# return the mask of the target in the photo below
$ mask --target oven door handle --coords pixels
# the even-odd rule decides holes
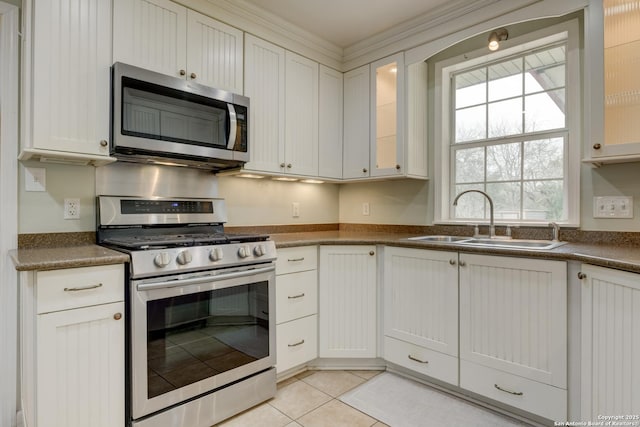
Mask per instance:
[[[138,284],[136,288],[139,291],[145,291],[158,289],[192,285],[215,282],[230,279],[232,279],[253,276],[253,275],[275,271],[275,266],[265,267],[241,271],[239,272],[225,273],[217,275],[207,276],[175,280],[154,283]]]

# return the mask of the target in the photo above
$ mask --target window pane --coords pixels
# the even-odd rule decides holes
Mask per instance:
[[[515,99],[509,100],[489,104],[489,132],[488,137],[492,138],[522,133],[522,101],[520,97]]]
[[[483,219],[488,218],[488,208],[485,207],[486,198],[482,195],[478,193],[468,193],[463,195],[462,195],[458,201],[457,206],[453,207],[453,214],[454,218],[463,219]],[[456,195],[457,195],[467,190],[474,189],[483,191],[483,184],[474,184],[472,185],[455,185]],[[487,213],[485,216],[485,209]]]
[[[482,69],[475,70],[457,75],[455,77],[455,85],[456,89],[455,102],[455,108],[458,109],[473,105],[481,104],[486,102],[486,69],[482,68]]]
[[[489,67],[489,101],[499,100],[523,95],[522,94],[523,87],[522,74],[522,58],[518,58],[493,65]]]
[[[533,95],[525,96],[525,132],[530,132],[556,129],[565,127],[565,89],[561,89]]]
[[[484,181],[484,150],[483,146],[478,148],[464,149],[459,149],[455,151],[455,159],[456,183],[480,182]]]
[[[524,219],[533,220],[562,220],[566,219],[563,207],[563,180],[551,180],[549,181],[533,181],[524,183]]]
[[[537,179],[562,178],[564,166],[564,138],[549,139],[530,141],[524,142],[524,179]]]
[[[513,143],[511,144],[505,144],[490,146],[487,147],[487,181],[508,181],[519,180],[521,177],[521,143]]]
[[[566,78],[565,62],[566,58],[565,46],[558,46],[550,49],[538,52],[525,56],[525,93],[530,93],[557,88],[564,87]]]
[[[455,132],[456,136],[455,141],[460,142],[482,139],[486,138],[486,105],[480,105],[482,106],[468,108],[456,111],[456,119]]]
[[[487,193],[492,197],[494,204],[494,218],[498,220],[501,219],[520,219],[521,183],[519,182],[509,182],[505,183],[497,183],[487,184]]]

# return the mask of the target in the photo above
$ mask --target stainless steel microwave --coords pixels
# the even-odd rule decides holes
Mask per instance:
[[[169,76],[122,63],[115,63],[112,68],[111,154],[123,161],[181,165],[218,171],[239,168],[249,160],[248,126],[249,114],[249,98],[202,85],[187,80]]]

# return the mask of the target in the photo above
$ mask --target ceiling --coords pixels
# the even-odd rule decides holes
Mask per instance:
[[[246,0],[257,7],[273,14],[313,34],[342,48],[347,47],[416,17],[432,12],[450,1],[446,0],[294,0]]]

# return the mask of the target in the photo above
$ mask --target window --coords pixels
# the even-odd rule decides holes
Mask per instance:
[[[495,53],[469,54],[436,64],[437,86],[442,88],[435,96],[441,107],[436,115],[436,138],[438,142],[436,175],[441,180],[435,187],[440,191],[436,196],[436,222],[480,222],[489,219],[489,203],[480,193],[465,194],[454,207],[451,201],[464,190],[481,190],[490,195],[494,203],[494,216],[497,223],[520,224],[546,223],[553,221],[574,225],[578,223],[579,154],[580,150],[579,65],[577,58],[577,44],[570,33],[578,29],[567,23],[528,35],[525,40],[511,40],[511,46]]]

